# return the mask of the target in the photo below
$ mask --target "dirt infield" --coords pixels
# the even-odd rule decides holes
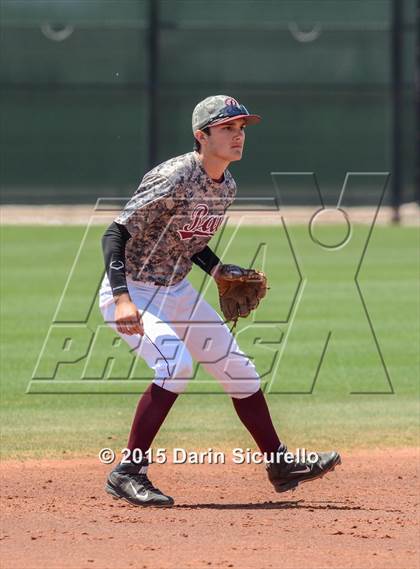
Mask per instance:
[[[300,568],[378,568],[407,569],[419,567],[418,535],[419,455],[415,449],[345,453],[342,466],[325,478],[302,486],[294,492],[279,495],[272,492],[262,467],[257,465],[234,465],[227,459],[226,464],[178,465],[154,465],[150,468],[152,481],[175,498],[176,506],[170,509],[141,509],[108,497],[103,491],[104,479],[109,468],[92,459],[53,461],[2,462],[1,467],[2,504],[1,569],[22,568],[141,568],[145,569],[176,568]]]

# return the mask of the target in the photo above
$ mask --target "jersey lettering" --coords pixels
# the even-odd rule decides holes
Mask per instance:
[[[210,237],[215,234],[215,233],[220,226],[223,220],[223,215],[219,216],[215,215],[208,215],[209,209],[206,204],[198,204],[192,212],[192,221],[184,225],[183,229],[177,231],[182,240],[188,240],[195,236],[206,237]]]

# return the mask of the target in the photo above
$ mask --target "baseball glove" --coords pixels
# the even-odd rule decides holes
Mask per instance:
[[[261,299],[265,297],[267,289],[267,278],[263,272],[252,269],[245,269],[235,265],[227,264],[219,267],[215,280],[218,288],[221,311],[227,321],[233,321],[235,326],[239,317],[247,317],[252,310],[256,309]]]

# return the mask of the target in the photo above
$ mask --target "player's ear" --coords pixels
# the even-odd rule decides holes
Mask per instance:
[[[201,130],[197,130],[194,132],[194,136],[199,143],[201,144],[206,137],[206,133]]]

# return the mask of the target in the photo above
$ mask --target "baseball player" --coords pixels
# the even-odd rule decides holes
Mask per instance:
[[[321,477],[341,462],[338,452],[317,453],[317,462],[301,462],[295,457],[287,460],[287,446],[281,442],[273,425],[255,366],[239,347],[226,322],[247,316],[266,293],[266,277],[260,272],[223,263],[207,245],[222,223],[226,210],[235,198],[236,184],[228,169],[229,164],[242,158],[246,127],[260,122],[260,116],[252,114],[234,98],[223,95],[210,96],[196,105],[192,117],[195,150],[160,164],[147,173],[123,211],[107,229],[102,240],[106,271],[100,292],[100,307],[105,320],[153,370],[154,379],[140,399],[135,414],[127,446],[131,454],[131,460],[121,461],[109,475],[105,489],[112,496],[140,506],[173,506],[174,500],[153,486],[147,475],[148,461],[145,455],[175,401],[194,375],[194,360],[219,382],[232,401],[236,413],[255,441],[261,452],[272,459],[266,463],[268,478],[278,493],[295,488],[300,483]],[[223,319],[192,286],[186,278],[194,263],[211,276],[218,287]],[[133,460],[140,455],[142,460]]]

